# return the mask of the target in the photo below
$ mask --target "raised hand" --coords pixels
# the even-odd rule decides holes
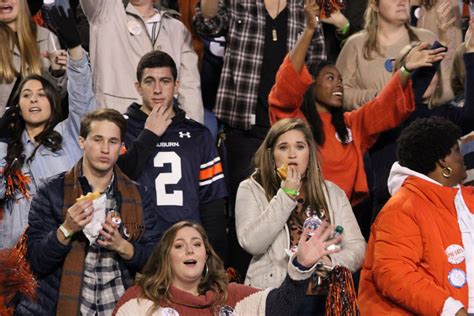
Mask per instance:
[[[65,44],[67,48],[71,49],[80,46],[81,41],[78,29],[74,19],[72,13],[71,9],[69,7],[67,14],[62,6],[55,6],[50,9],[49,13],[50,21],[50,27],[58,36]]]
[[[333,25],[340,31],[345,27],[347,26],[349,22],[347,18],[339,11],[334,11],[329,17],[325,17],[321,20],[325,23]]]
[[[310,30],[315,30],[317,27],[319,23],[320,9],[319,5],[316,2],[316,0],[305,0],[304,11],[305,9],[306,21],[306,28]]]
[[[428,49],[432,44],[424,42],[418,45],[413,48],[408,54],[405,60],[404,66],[408,71],[412,71],[419,68],[425,67],[429,67],[433,66],[433,63],[440,61],[445,57],[446,53],[446,48],[442,47],[435,49]]]
[[[6,109],[6,110],[3,115],[0,119],[0,139],[9,139],[12,131],[12,128],[19,114],[19,107],[15,106],[11,106]]]
[[[64,50],[56,50],[58,51],[53,51],[47,52],[47,57],[50,61],[52,70],[61,70],[66,68],[67,60],[67,52]]]
[[[306,267],[310,267],[317,263],[321,258],[329,254],[340,251],[341,249],[327,250],[328,246],[341,242],[342,238],[341,236],[328,240],[335,228],[324,221],[314,232],[314,234],[307,229],[305,229],[301,235],[298,245],[296,256],[298,263]]]
[[[437,9],[438,18],[439,22],[439,28],[444,31],[446,31],[451,25],[455,24],[457,19],[453,11],[457,9],[457,7],[453,7],[449,1],[443,1]]]

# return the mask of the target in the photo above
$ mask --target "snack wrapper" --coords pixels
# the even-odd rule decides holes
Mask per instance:
[[[92,205],[94,209],[92,221],[84,227],[83,232],[89,241],[90,245],[94,244],[99,236],[99,232],[101,231],[106,219],[106,194],[102,194],[100,197],[94,200]]]

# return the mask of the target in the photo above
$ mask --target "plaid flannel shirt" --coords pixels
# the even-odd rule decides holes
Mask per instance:
[[[81,315],[111,315],[114,308],[120,297],[125,293],[125,289],[120,268],[118,255],[115,251],[110,251],[95,244],[89,246],[85,261],[81,304],[80,309]],[[113,178],[106,190],[106,215],[111,211],[116,211],[116,202],[113,187]],[[122,231],[123,224],[121,224],[120,231]]]
[[[198,33],[210,37],[226,35],[226,51],[224,57],[224,62],[214,112],[219,119],[231,127],[248,130],[255,124],[255,118],[261,69],[263,58],[265,38],[265,10],[264,1],[248,0],[219,0],[219,7],[217,15],[213,18],[208,20],[203,18],[200,8],[200,2],[197,3],[194,25]],[[304,0],[288,0],[288,8],[289,12],[288,23],[287,50],[289,51],[295,46],[298,36],[303,32],[305,25]],[[326,59],[322,27],[320,25],[315,33],[307,55],[307,62],[313,62]]]

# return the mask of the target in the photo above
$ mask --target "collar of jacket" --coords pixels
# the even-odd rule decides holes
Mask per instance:
[[[453,188],[439,185],[425,180],[415,176],[410,176],[404,181],[403,187],[411,191],[420,196],[426,197],[432,204],[441,209],[447,209],[453,215],[457,217],[457,212],[454,203],[455,197],[459,189],[461,189],[464,200],[470,210],[474,210],[474,188],[466,187],[461,185]]]

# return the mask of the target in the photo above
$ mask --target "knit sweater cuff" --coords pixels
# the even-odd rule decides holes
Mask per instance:
[[[295,259],[296,255],[297,254],[293,254],[290,258],[289,260],[288,267],[288,274],[292,280],[299,281],[305,280],[309,278],[313,273],[316,269],[317,263],[314,264],[314,265],[307,269],[303,270],[294,265],[293,260]]]

